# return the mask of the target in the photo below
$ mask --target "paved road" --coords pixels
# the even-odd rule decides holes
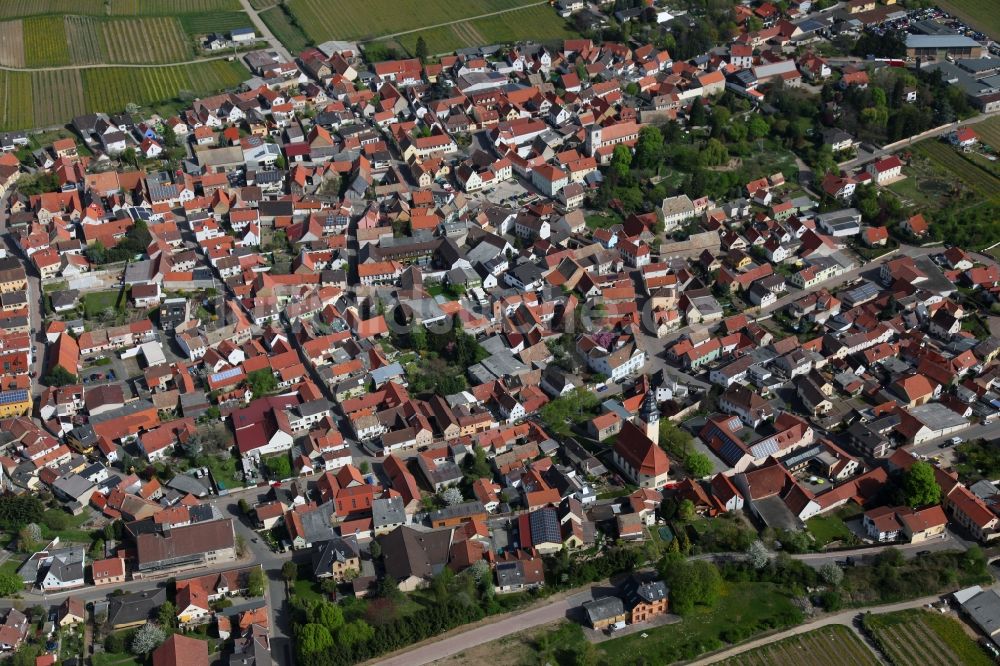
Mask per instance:
[[[847,170],[876,159],[887,156],[915,143],[923,140],[942,136],[950,132],[960,125],[964,126],[981,122],[997,116],[1000,112],[993,112],[988,114],[981,114],[967,120],[958,121],[945,125],[923,134],[892,144],[889,150],[881,148],[871,153],[866,153],[838,165],[842,170]]]
[[[780,640],[832,625],[844,625],[849,627],[857,633],[853,623],[854,618],[861,612],[881,613],[888,613],[902,610],[922,607],[939,600],[941,595],[935,595],[898,603],[861,609],[854,609],[823,617],[815,621],[799,625],[788,630],[757,639],[692,662],[691,666],[707,666],[763,646],[769,645]]]
[[[422,646],[395,656],[378,660],[380,666],[419,666],[457,654],[465,650],[506,636],[565,618],[571,609],[578,604],[571,596],[522,613],[516,613],[505,618]]]
[[[286,47],[279,41],[266,24],[260,17],[258,12],[251,4],[248,0],[240,0],[243,9],[251,19],[257,32],[263,36],[264,40],[268,42],[273,50],[290,62],[294,61],[293,57]]]

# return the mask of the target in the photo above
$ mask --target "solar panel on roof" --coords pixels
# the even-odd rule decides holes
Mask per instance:
[[[210,377],[210,381],[214,383],[219,381],[223,381],[240,375],[242,372],[242,368],[232,368],[215,374]]]
[[[23,402],[27,400],[27,390],[23,389],[0,392],[0,404],[9,404]]]

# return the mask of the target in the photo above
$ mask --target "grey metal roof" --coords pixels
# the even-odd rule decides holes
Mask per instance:
[[[906,48],[960,48],[979,47],[981,45],[973,39],[962,35],[919,35],[909,34],[906,38]]]
[[[988,636],[993,637],[1000,629],[1000,595],[994,590],[988,589],[972,597],[963,604],[963,608],[973,620]]]
[[[583,607],[591,624],[624,614],[624,605],[622,600],[618,597],[608,596],[584,603]]]
[[[373,521],[373,527],[377,529],[382,526],[398,524],[407,522],[402,497],[398,496],[388,498],[382,498],[374,499],[371,506]]]

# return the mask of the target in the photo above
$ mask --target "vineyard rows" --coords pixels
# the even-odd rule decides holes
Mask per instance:
[[[110,14],[121,16],[145,15],[150,16],[171,16],[179,14],[186,14],[219,11],[239,10],[241,6],[239,0],[111,0]]]
[[[7,67],[24,67],[24,46],[23,21],[18,20],[0,23],[0,65]]]
[[[176,99],[181,91],[187,91],[193,94],[204,94],[236,86],[246,77],[246,70],[238,65],[224,61],[213,61],[189,65],[141,69],[121,68],[107,68],[83,70],[83,83],[88,111],[119,112],[129,103],[145,104]]]
[[[104,61],[104,51],[102,47],[98,21],[92,17],[74,16],[66,16],[65,21],[65,28],[66,38],[69,44],[72,63],[78,65],[98,64]]]
[[[538,0],[464,0],[460,3],[449,0],[289,0],[287,6],[312,41],[319,42],[335,38],[346,39],[371,38],[419,27],[433,25],[529,4]],[[552,8],[547,8],[549,13],[556,16]],[[419,22],[414,22],[414,17],[419,17]]]
[[[70,14],[103,15],[105,11],[104,0],[0,0],[0,19],[16,18],[48,14]]]
[[[34,124],[41,127],[46,127],[63,124],[69,119],[86,112],[80,70],[63,70],[31,72],[31,85],[34,103]]]
[[[166,17],[153,17],[151,18],[117,19],[104,22],[102,26],[102,32],[109,62],[131,64],[182,62],[193,57],[186,37],[177,19]]]
[[[69,45],[67,40],[63,16],[42,16],[29,18],[24,20],[24,42],[25,62],[27,67],[49,67],[67,65],[71,63]]]
[[[33,100],[30,74],[25,72],[16,72],[0,71],[0,130],[8,130],[30,128],[35,126],[33,114]]]

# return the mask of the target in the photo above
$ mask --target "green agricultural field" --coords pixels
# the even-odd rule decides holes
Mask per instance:
[[[962,181],[985,197],[995,197],[1000,191],[1000,180],[967,160],[953,147],[939,140],[932,139],[917,144],[917,149],[930,160],[940,166],[943,170],[956,176]]]
[[[833,625],[794,636],[753,650],[748,651],[719,663],[723,666],[748,666],[756,664],[766,664],[780,666],[796,666],[803,663],[819,666],[874,666],[880,663],[878,659],[856,634],[844,625]]]
[[[979,136],[981,140],[995,150],[1000,152],[1000,117],[994,117],[971,126]]]
[[[938,0],[936,4],[980,30],[987,33],[994,39],[1000,39],[1000,13],[995,0]]]
[[[148,64],[180,62],[191,59],[193,55],[190,42],[178,19],[169,17],[132,18],[110,19],[101,24],[104,47],[108,63],[137,64]]]
[[[0,71],[0,129],[7,130],[30,128],[35,126],[33,104],[33,92],[31,82],[31,74],[27,72],[18,72]]]
[[[199,13],[219,11],[239,10],[241,6],[239,0],[110,0],[110,15],[165,15],[170,16],[185,13]]]
[[[536,3],[538,0],[464,0],[460,3],[449,0],[288,0],[286,4],[298,23],[314,43],[334,39],[372,39],[382,36],[453,21]]]
[[[43,16],[24,19],[24,37],[25,65],[32,68],[60,66],[71,64],[69,47],[64,26],[64,18],[60,16]]]
[[[233,29],[242,28],[253,28],[253,23],[245,13],[238,11],[221,11],[217,12],[192,14],[184,14],[179,17],[180,22],[186,32],[192,35],[203,35],[214,32],[227,32]]]
[[[82,70],[87,111],[119,112],[130,102],[145,105],[176,99],[183,90],[193,95],[204,95],[235,87],[249,76],[249,72],[240,63],[218,60],[187,65],[153,68],[98,68]]]
[[[412,55],[419,37],[423,37],[431,54],[445,54],[463,47],[528,40],[541,41],[559,41],[580,36],[547,5],[540,5],[512,11],[485,18],[461,22],[399,36],[396,40]]]
[[[80,65],[90,65],[105,62],[106,52],[102,44],[101,33],[102,23],[92,16],[65,16],[65,23],[64,27],[69,45],[72,64]]]
[[[34,124],[40,127],[48,127],[64,124],[69,119],[87,112],[84,96],[80,70],[75,69],[53,70],[31,72],[31,88],[33,92]]]
[[[292,17],[288,14],[283,6],[276,6],[259,13],[260,17],[279,41],[287,47],[290,52],[294,54],[300,52],[309,46],[309,42],[305,35],[293,22]]]
[[[256,10],[260,11],[274,6],[280,3],[280,0],[250,0],[251,6]]]
[[[920,666],[927,663],[973,666],[987,666],[993,662],[979,646],[964,631],[960,623],[952,618],[922,610],[915,609],[885,614],[865,615],[864,628],[874,639],[876,644],[895,666]]]
[[[0,19],[4,19],[52,14],[68,14],[105,15],[105,0],[1,0],[0,5]]]

